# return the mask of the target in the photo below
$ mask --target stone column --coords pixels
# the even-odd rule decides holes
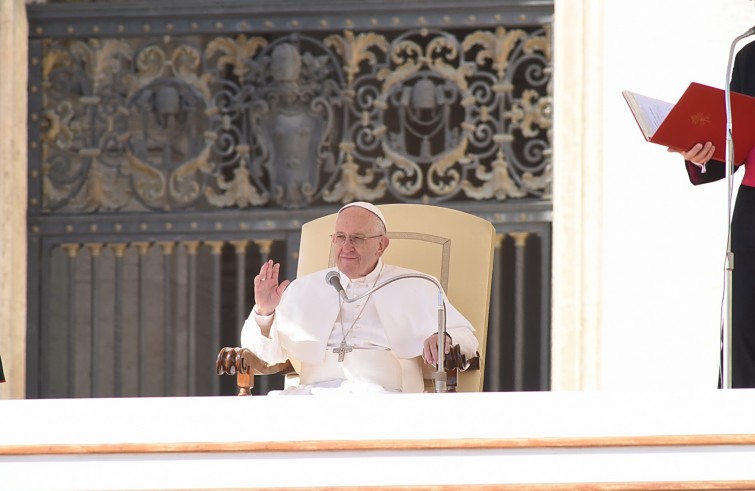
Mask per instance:
[[[0,4],[0,85],[0,353],[7,382],[0,385],[0,399],[25,398],[26,319],[27,251],[26,216],[27,190],[27,105],[28,27],[24,0],[2,0]]]
[[[603,107],[603,0],[556,0],[554,20],[554,155],[552,307],[552,390],[591,390],[600,388],[600,365],[603,298],[602,285],[603,247],[602,240],[603,214],[603,144]]]

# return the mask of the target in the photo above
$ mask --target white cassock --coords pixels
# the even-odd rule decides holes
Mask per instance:
[[[326,269],[295,280],[287,287],[273,316],[258,316],[253,309],[242,330],[240,343],[269,364],[290,360],[300,377],[300,383],[309,387],[341,387],[345,381],[349,391],[361,391],[420,392],[424,390],[422,352],[425,339],[438,332],[438,290],[434,283],[420,278],[403,278],[389,284],[359,301],[348,303],[342,302],[336,290],[325,281],[327,273],[335,269]],[[470,322],[443,295],[446,311],[446,330],[467,357],[474,356],[479,346]],[[413,270],[385,264],[380,260],[375,269],[364,278],[351,280],[342,273],[340,278],[349,298],[353,298],[378,284],[402,274],[419,273]],[[344,340],[353,350],[345,354],[342,364],[338,363],[338,353],[334,352]],[[270,325],[269,337],[262,336],[260,326]]]

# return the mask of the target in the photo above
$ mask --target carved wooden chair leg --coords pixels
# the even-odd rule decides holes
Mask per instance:
[[[457,390],[459,373],[468,370],[479,369],[479,353],[469,361],[461,352],[460,345],[456,344],[451,349],[444,359],[444,365],[446,373],[446,392],[456,392]]]
[[[228,374],[237,376],[238,396],[245,396],[252,395],[251,391],[254,385],[254,375],[257,374],[267,375],[281,372],[285,373],[293,370],[291,363],[288,361],[272,365],[267,364],[246,348],[232,347],[224,347],[219,351],[216,363],[216,373],[219,375]]]
[[[244,396],[251,395],[251,391],[254,385],[254,375],[252,371],[252,353],[246,348],[222,348],[218,354],[216,365],[216,371],[218,375],[228,374],[229,375],[237,375],[238,396]]]

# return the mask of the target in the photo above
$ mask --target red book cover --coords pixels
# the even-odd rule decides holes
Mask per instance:
[[[692,82],[676,104],[672,104],[628,91],[622,91],[625,99],[647,141],[681,151],[686,151],[697,143],[712,142],[715,147],[714,160],[725,161],[726,147],[726,106],[724,90]],[[742,163],[755,143],[755,98],[731,91],[732,137],[734,148],[734,164]]]

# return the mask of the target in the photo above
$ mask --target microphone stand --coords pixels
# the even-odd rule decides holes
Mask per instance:
[[[437,342],[438,352],[438,362],[437,371],[434,377],[435,385],[435,393],[447,392],[447,375],[444,367],[446,322],[445,309],[445,305],[443,301],[443,290],[441,284],[432,276],[419,273],[409,273],[395,276],[384,281],[378,284],[369,290],[353,298],[349,298],[342,289],[339,292],[346,303],[351,303],[365,297],[389,284],[401,279],[412,278],[417,278],[431,281],[438,289],[438,338]]]
[[[722,388],[727,389],[732,387],[731,379],[732,365],[731,361],[732,313],[732,296],[734,257],[732,246],[731,227],[733,186],[734,148],[732,132],[731,95],[730,87],[732,67],[733,63],[735,47],[739,41],[755,33],[755,28],[752,28],[737,37],[731,43],[727,65],[725,86],[726,122],[726,148],[725,177],[727,184],[727,247],[725,265],[725,307],[724,324],[722,334]]]

